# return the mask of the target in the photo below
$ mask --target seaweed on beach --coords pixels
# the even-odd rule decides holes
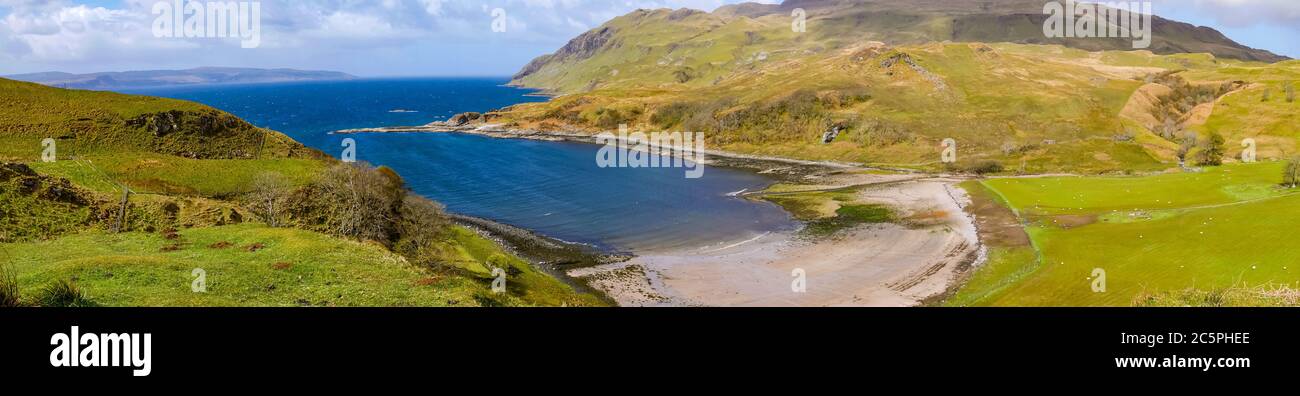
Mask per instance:
[[[841,206],[836,212],[836,216],[827,218],[809,221],[803,231],[804,236],[818,238],[832,236],[842,231],[862,225],[886,223],[892,222],[896,217],[891,209],[885,206],[870,204],[850,204]]]

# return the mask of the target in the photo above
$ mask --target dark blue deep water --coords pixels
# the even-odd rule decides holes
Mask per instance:
[[[697,247],[742,239],[761,233],[795,226],[787,214],[775,206],[727,196],[734,191],[760,189],[772,181],[755,173],[723,168],[707,168],[702,179],[685,179],[682,169],[603,169],[596,166],[597,145],[501,139],[461,134],[386,134],[330,135],[335,130],[370,127],[422,125],[468,111],[485,111],[523,102],[546,100],[528,95],[529,91],[503,86],[505,79],[451,79],[421,78],[250,85],[199,86],[133,90],[128,92],[197,101],[235,114],[256,125],[281,131],[305,144],[338,156],[343,138],[357,139],[357,160],[395,168],[415,192],[444,203],[451,212],[486,218],[532,230],[563,240],[590,244],[609,250],[636,250]]]

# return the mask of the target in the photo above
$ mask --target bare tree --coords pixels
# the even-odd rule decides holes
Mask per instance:
[[[1283,180],[1283,185],[1293,188],[1300,187],[1300,156],[1295,156],[1290,159],[1284,169]]]
[[[255,215],[272,228],[281,226],[291,188],[290,183],[279,173],[267,172],[258,175],[254,178],[249,195],[250,205]]]
[[[1016,151],[1017,147],[1013,142],[1006,142],[1001,146],[1001,150],[1004,155],[1008,156],[1012,154]]]
[[[398,209],[405,195],[405,191],[400,180],[395,180],[386,173],[375,170],[366,165],[345,163],[334,166],[325,172],[320,181],[321,197],[327,209],[330,231],[339,235],[390,243],[396,233],[395,222],[400,215]]]
[[[1284,87],[1286,98],[1287,103],[1293,103],[1295,100],[1295,92],[1293,84],[1290,82],[1285,82]]]
[[[1183,129],[1173,115],[1170,115],[1165,118],[1163,123],[1161,126],[1160,135],[1169,140],[1174,140],[1182,133]]]
[[[432,266],[437,266],[444,255],[441,248],[445,246],[442,242],[444,232],[449,224],[442,205],[426,198],[415,195],[408,195],[404,198],[400,212],[401,218],[398,224],[398,230],[400,237],[395,247],[396,251],[416,263]]]
[[[1178,149],[1177,155],[1180,166],[1184,166],[1188,156],[1191,152],[1196,147],[1198,139],[1197,135],[1194,133],[1187,133],[1182,136],[1179,151]]]

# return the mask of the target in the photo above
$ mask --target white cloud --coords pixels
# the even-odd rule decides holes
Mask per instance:
[[[1183,14],[1193,11],[1207,16],[1218,23],[1222,27],[1243,27],[1256,26],[1262,24],[1275,24],[1300,29],[1300,0],[1158,0],[1157,9],[1157,14],[1164,12],[1172,12]]]
[[[396,48],[420,42],[446,42],[449,46],[473,43],[484,46],[525,43],[544,54],[570,38],[632,8],[681,7],[715,8],[725,0],[389,0],[371,1],[341,0],[262,1],[263,26],[261,49],[310,55]],[[153,7],[159,0],[124,0],[118,10],[82,5],[69,0],[0,0],[0,9],[9,10],[0,20],[0,73],[51,66],[71,70],[114,64],[173,62],[183,59],[199,62],[232,61],[247,57],[265,57],[269,54],[240,51],[237,40],[159,38],[152,36]],[[503,34],[491,32],[491,8],[506,9],[508,28]]]
[[[428,15],[441,16],[442,12],[442,0],[421,0]]]
[[[242,50],[237,39],[191,39],[157,38],[151,34],[153,0],[122,0],[119,8],[111,9],[78,4],[73,0],[0,0],[0,30],[0,74],[55,69],[80,72],[111,68],[180,67],[211,65],[314,68],[346,68],[358,74],[439,74],[463,64],[492,64],[497,69],[481,70],[481,65],[467,72],[508,74],[534,56],[550,52],[580,33],[637,8],[693,8],[707,10],[742,0],[262,0],[262,46],[254,50]],[[1225,24],[1254,23],[1257,17],[1294,26],[1300,19],[1300,0],[1157,0],[1214,14]],[[493,33],[491,9],[500,8],[507,12],[508,30],[503,33]]]

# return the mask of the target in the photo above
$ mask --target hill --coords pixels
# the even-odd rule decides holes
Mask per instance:
[[[191,102],[103,92],[68,90],[0,78],[0,268],[16,275],[1,278],[0,292],[17,289],[22,305],[193,306],[368,306],[603,305],[603,300],[556,279],[469,227],[452,221],[438,204],[409,193],[402,178],[390,169],[343,163],[274,131],[256,127],[228,113]],[[197,293],[191,288],[203,273],[206,289]],[[503,278],[508,286],[498,294],[491,283]]]
[[[332,81],[357,79],[345,73],[326,71],[308,71],[289,69],[264,69],[205,67],[183,70],[165,70],[110,72],[79,74],[56,72],[35,73],[5,76],[10,79],[37,83],[63,88],[105,90],[183,85],[216,84],[242,84],[305,81]]]
[[[554,53],[539,57],[514,76],[518,84],[568,93],[579,92],[584,81],[609,80],[603,73],[589,73],[591,66],[612,66],[638,58],[647,58],[659,66],[696,69],[709,68],[730,69],[747,64],[754,54],[766,51],[770,56],[785,53],[831,53],[867,42],[879,41],[894,46],[944,42],[1008,43],[1058,45],[1090,51],[1132,50],[1132,39],[1048,38],[1043,35],[1043,0],[791,0],[779,5],[745,4],[725,6],[711,13],[689,9],[669,10],[639,10],[617,18],[578,37]],[[1161,54],[1208,53],[1220,58],[1272,63],[1288,58],[1238,44],[1215,30],[1157,17],[1153,20],[1151,52]],[[807,12],[806,34],[791,33],[792,10],[800,7]]]
[[[597,132],[626,124],[641,130],[686,130],[705,133],[711,147],[736,152],[928,170],[958,170],[1003,173],[1080,172],[1084,173],[1151,172],[1176,167],[1181,144],[1194,132],[1203,138],[1214,132],[1236,138],[1257,133],[1253,124],[1241,130],[1218,130],[1215,125],[1241,125],[1225,120],[1214,104],[1271,83],[1277,93],[1297,69],[1295,62],[1264,63],[1286,58],[1239,45],[1214,31],[1156,18],[1152,50],[1131,51],[1131,40],[1047,40],[1042,33],[1042,3],[1025,1],[789,1],[781,5],[745,4],[720,8],[713,13],[691,10],[637,10],[577,37],[555,53],[538,58],[516,74],[513,84],[546,90],[559,96],[548,103],[517,105],[487,117],[509,128]],[[958,141],[958,163],[951,165],[940,163],[940,143],[949,137]],[[808,10],[807,33],[792,32],[789,10],[798,7]],[[1272,131],[1285,136],[1271,143],[1290,145],[1295,133]],[[1286,116],[1275,111],[1256,115],[1279,119]],[[1192,113],[1211,114],[1209,124]]]

